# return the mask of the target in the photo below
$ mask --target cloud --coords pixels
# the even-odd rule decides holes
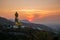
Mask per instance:
[[[44,18],[41,18],[39,14],[35,15],[34,18],[33,22],[36,23],[46,23],[44,24],[48,23],[46,24],[51,23],[56,24],[54,23],[59,24],[60,22],[60,13],[58,12],[56,13],[49,13],[46,15],[42,17]]]

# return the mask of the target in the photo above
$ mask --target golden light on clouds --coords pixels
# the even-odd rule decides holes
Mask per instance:
[[[21,19],[25,19],[24,18],[30,21],[30,22],[34,20],[35,18],[39,17],[41,19],[47,14],[49,13],[47,11],[37,10],[18,10],[20,15],[22,15],[23,18]]]
[[[54,19],[53,16],[57,18],[59,18],[60,17],[60,0],[0,0],[0,16],[5,17],[5,18],[12,19],[15,17],[14,15],[16,11],[18,12],[19,15],[19,19],[26,19],[30,21],[34,21],[34,20],[37,20],[38,21],[38,20],[42,20],[46,18],[49,19],[49,17],[51,17],[52,16],[52,19]],[[55,14],[57,14],[56,16]],[[59,14],[59,17],[58,17]],[[52,15],[54,15],[52,16]],[[48,18],[47,17],[48,17]]]

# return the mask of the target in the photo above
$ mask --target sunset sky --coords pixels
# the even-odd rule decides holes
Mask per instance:
[[[3,17],[7,18],[8,19],[14,19],[14,15],[16,11],[19,13],[19,19],[21,20],[25,20],[25,19],[35,23],[39,23],[40,24],[41,23],[46,24],[51,23],[49,24],[54,23],[52,24],[56,23],[54,24],[60,24],[60,0],[0,0],[0,16]]]

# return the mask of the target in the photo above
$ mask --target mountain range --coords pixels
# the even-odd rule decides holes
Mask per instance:
[[[42,24],[38,24],[32,23],[27,20],[22,20],[19,22],[23,25],[22,26],[31,28],[41,30],[48,31],[52,31],[52,29],[51,28],[47,26]],[[16,23],[12,21],[2,17],[0,17],[0,25],[14,25]]]

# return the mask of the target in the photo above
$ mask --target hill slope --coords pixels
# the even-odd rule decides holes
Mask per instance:
[[[45,25],[41,24],[30,23],[30,22],[26,20],[24,23],[24,19],[23,21],[21,21],[22,26],[31,28],[35,29],[48,31],[52,31],[52,29]],[[0,25],[14,25],[15,23],[5,18],[1,17],[0,18]]]

